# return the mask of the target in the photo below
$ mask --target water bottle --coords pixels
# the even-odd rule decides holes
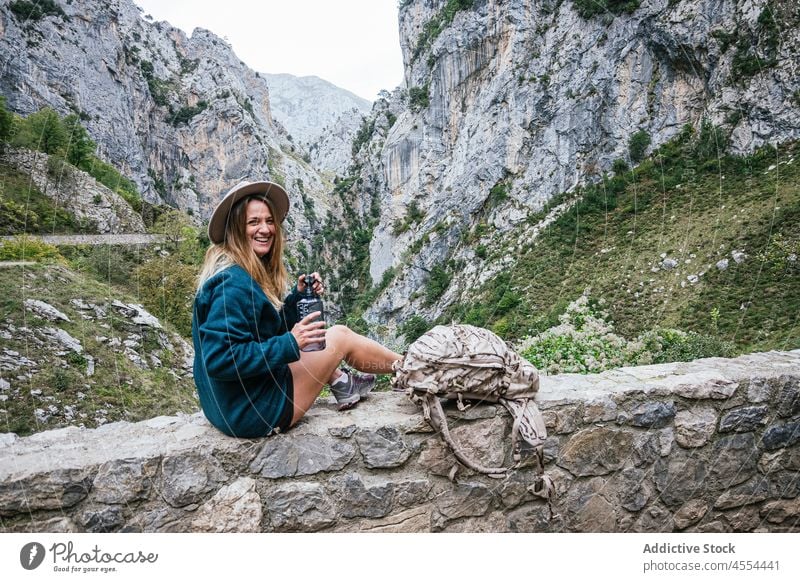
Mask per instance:
[[[297,311],[300,319],[302,319],[311,313],[318,311],[320,315],[317,321],[324,321],[324,309],[322,299],[313,291],[313,284],[315,280],[314,275],[306,275],[304,279],[305,287],[302,298],[297,302]],[[308,345],[300,350],[306,352],[323,350],[326,346],[324,338],[321,342],[313,343]]]

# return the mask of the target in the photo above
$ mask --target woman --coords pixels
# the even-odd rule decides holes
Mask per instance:
[[[341,410],[353,406],[374,387],[375,375],[348,373],[338,369],[343,360],[356,369],[364,372],[391,373],[393,363],[402,356],[338,324],[327,330],[317,311],[298,321],[296,305],[305,289],[304,275],[300,276],[294,289],[282,300],[288,286],[286,270],[282,260],[283,242],[282,224],[289,210],[288,196],[281,186],[268,182],[241,182],[228,192],[213,212],[208,231],[212,246],[208,249],[200,275],[194,306],[192,333],[195,352],[194,376],[202,409],[211,423],[227,435],[252,438],[287,430],[299,421],[311,406],[325,384],[329,383]],[[305,347],[325,339],[326,347],[319,351],[300,351]],[[315,272],[314,290],[321,295],[325,285]]]

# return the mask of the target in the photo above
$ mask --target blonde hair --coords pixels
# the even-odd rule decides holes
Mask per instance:
[[[198,276],[197,291],[199,293],[206,281],[214,275],[235,264],[243,268],[256,282],[276,309],[280,309],[283,305],[282,298],[287,290],[288,275],[282,258],[284,239],[283,230],[272,201],[263,195],[256,194],[244,198],[236,203],[230,211],[226,223],[225,235],[222,243],[214,244],[207,250],[201,270]],[[251,200],[260,200],[268,206],[274,220],[275,232],[272,246],[269,252],[260,259],[254,252],[246,234],[246,207]]]

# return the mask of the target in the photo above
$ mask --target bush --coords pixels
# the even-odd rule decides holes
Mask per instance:
[[[428,107],[430,103],[428,84],[423,87],[414,86],[410,88],[408,92],[409,96],[409,105],[412,110],[417,111]]]
[[[639,130],[630,137],[629,144],[629,155],[632,163],[637,164],[645,158],[645,153],[651,142],[651,138],[647,132],[643,130]]]
[[[56,247],[33,237],[22,235],[10,240],[3,241],[0,247],[0,260],[5,261],[24,261],[47,262],[62,262],[63,258]]]
[[[734,355],[734,348],[732,344],[716,337],[670,329],[659,328],[642,334],[634,340],[630,341],[615,333],[613,324],[603,310],[601,303],[590,300],[588,289],[580,298],[570,304],[559,318],[560,325],[523,340],[516,347],[521,354],[539,369],[551,374],[564,373],[596,373],[617,367],[693,360],[708,357],[730,357]]]
[[[16,0],[9,4],[9,8],[14,15],[20,20],[25,21],[37,21],[47,15],[58,16],[66,20],[67,17],[62,8],[52,0],[39,0],[32,2],[25,0]]]
[[[9,141],[11,137],[14,125],[14,118],[12,113],[7,108],[6,98],[0,94],[0,143],[5,143]]]

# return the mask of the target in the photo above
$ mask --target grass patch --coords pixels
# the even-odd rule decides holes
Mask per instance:
[[[12,339],[3,339],[3,353],[15,361],[16,368],[3,373],[10,386],[3,394],[9,398],[0,403],[0,430],[24,435],[69,425],[92,427],[118,420],[138,421],[158,415],[197,411],[192,378],[181,369],[184,354],[181,342],[170,328],[160,330],[135,324],[111,304],[116,300],[126,303],[137,303],[138,299],[62,265],[36,265],[23,267],[3,268],[0,278],[0,329]],[[48,303],[66,315],[71,321],[50,322],[24,308],[25,299],[36,299]],[[80,342],[82,350],[77,352],[47,338],[47,328],[62,330]]]

